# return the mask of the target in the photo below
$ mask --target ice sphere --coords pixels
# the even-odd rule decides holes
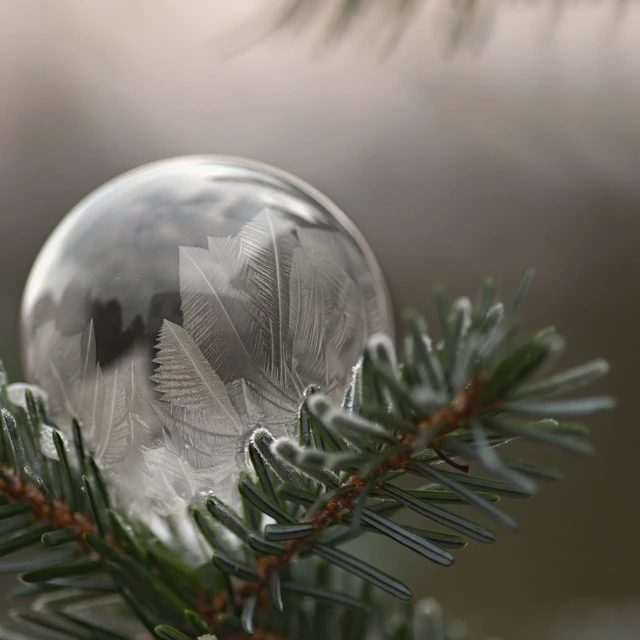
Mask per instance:
[[[349,383],[350,373],[372,333],[393,333],[392,312],[384,280],[372,252],[350,220],[327,198],[294,176],[262,164],[239,159],[203,156],[171,159],[144,166],[108,182],[78,204],[55,229],[35,262],[24,294],[21,319],[23,360],[28,381],[43,388],[49,398],[50,419],[68,435],[71,417],[78,418],[89,447],[129,505],[148,504],[161,515],[177,512],[198,492],[211,490],[233,502],[234,485],[243,464],[246,440],[257,426],[267,427],[276,437],[295,431],[297,410],[305,388],[313,383],[339,400]]]

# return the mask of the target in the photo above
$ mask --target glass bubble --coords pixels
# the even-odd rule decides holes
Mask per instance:
[[[150,504],[158,515],[174,513],[200,491],[211,491],[234,502],[233,489],[244,460],[246,440],[257,426],[266,426],[276,437],[296,431],[296,413],[305,387],[314,383],[336,398],[341,397],[368,337],[377,332],[393,333],[391,306],[383,278],[372,252],[352,223],[332,202],[299,179],[260,163],[221,157],[185,157],[154,163],[124,174],[96,190],[73,209],[52,233],[35,262],[24,293],[21,319],[23,360],[28,381],[42,387],[47,395],[51,420],[68,434],[71,417],[76,417],[98,462],[120,488],[121,499],[131,505]]]

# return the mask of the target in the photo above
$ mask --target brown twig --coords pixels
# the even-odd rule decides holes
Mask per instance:
[[[55,529],[71,529],[76,533],[79,544],[87,551],[91,549],[84,540],[84,534],[89,533],[98,535],[97,526],[81,513],[72,512],[64,501],[56,500],[48,501],[40,490],[33,483],[25,482],[13,468],[0,464],[4,477],[0,479],[0,492],[11,502],[28,504],[35,519],[49,524]]]

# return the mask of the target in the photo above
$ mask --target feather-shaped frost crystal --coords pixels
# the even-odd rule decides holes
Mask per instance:
[[[244,463],[246,442],[257,426],[268,428],[276,438],[293,431],[304,390],[311,383],[340,400],[368,337],[377,332],[393,333],[390,304],[384,282],[373,254],[351,222],[332,202],[298,179],[273,168],[247,161],[212,157],[177,158],[145,166],[107,183],[76,206],[53,232],[34,265],[24,296],[22,312],[23,357],[28,379],[46,391],[51,420],[68,435],[72,417],[76,417],[97,460],[120,488],[122,502],[138,509],[150,505],[159,516],[176,515],[198,491],[211,491],[233,503],[236,480]]]

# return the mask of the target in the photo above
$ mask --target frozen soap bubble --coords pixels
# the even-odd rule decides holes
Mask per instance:
[[[233,501],[233,489],[244,460],[245,443],[256,426],[267,427],[276,437],[295,431],[297,410],[305,387],[312,383],[339,399],[368,338],[376,332],[393,333],[390,302],[381,272],[371,251],[353,224],[332,202],[299,179],[271,167],[244,160],[214,157],[185,157],[151,164],[120,176],[90,194],[65,217],[47,241],[32,270],[24,294],[21,319],[24,364],[28,381],[42,387],[47,394],[51,420],[68,435],[71,417],[77,417],[90,449],[129,505],[147,503],[160,515],[176,512],[198,492],[210,490]]]

